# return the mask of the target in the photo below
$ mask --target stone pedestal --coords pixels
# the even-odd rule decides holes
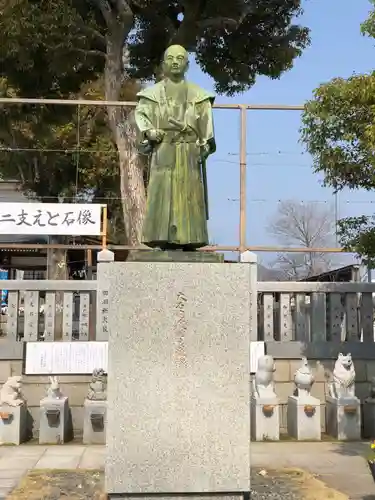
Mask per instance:
[[[43,398],[40,402],[40,419],[39,440],[39,444],[62,444],[72,439],[73,435],[71,418],[68,400],[67,396],[60,399]]]
[[[105,444],[106,442],[107,409],[107,401],[95,401],[86,399],[84,403],[84,413],[83,436],[83,444]]]
[[[370,397],[364,400],[363,405],[363,437],[368,438],[374,440],[375,438],[375,399]]]
[[[298,396],[288,396],[287,417],[287,428],[289,436],[299,440],[321,440],[321,404],[320,400],[311,396],[300,397]]]
[[[224,254],[208,251],[195,251],[187,252],[180,250],[168,250],[164,251],[160,250],[141,250],[137,251],[130,251],[126,262],[196,262],[215,263],[224,262]]]
[[[26,404],[15,407],[13,407],[6,405],[0,405],[0,445],[4,445],[8,444],[19,445],[27,440],[28,436],[28,429],[27,408]]]
[[[250,267],[246,264],[176,263],[116,263],[100,264],[98,271],[98,290],[109,290],[108,396],[107,453],[105,471],[106,493],[117,498],[126,498],[136,495],[146,498],[177,498],[186,493],[197,499],[209,496],[239,498],[250,493],[250,364],[249,360],[250,304]]]
[[[328,434],[340,440],[361,440],[361,408],[360,401],[357,397],[352,398],[350,397],[338,399],[327,396],[326,401],[326,426]]]
[[[251,399],[251,439],[257,441],[278,441],[280,438],[280,415],[279,402],[278,398],[272,397],[265,398],[265,397],[253,397]]]

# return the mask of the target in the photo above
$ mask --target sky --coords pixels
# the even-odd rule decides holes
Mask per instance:
[[[304,13],[297,22],[311,29],[311,44],[295,62],[294,67],[277,81],[260,76],[256,83],[247,93],[230,98],[218,95],[216,103],[275,104],[302,105],[311,98],[314,89],[335,77],[348,77],[354,73],[365,73],[372,70],[375,56],[375,41],[362,35],[359,26],[366,18],[371,8],[369,0],[304,0]],[[299,144],[299,130],[301,123],[300,111],[248,111],[247,122],[247,245],[278,245],[267,229],[271,219],[277,212],[279,200],[302,200],[306,202],[316,202],[317,206],[334,207],[332,191],[321,186],[321,177],[313,173],[311,157],[305,152],[303,145]],[[214,114],[217,151],[208,162],[208,177],[210,208],[209,228],[211,241],[219,245],[238,245],[239,238],[239,110],[216,110]],[[338,217],[375,213],[373,194],[359,191],[350,192],[345,190],[338,195]],[[213,81],[192,62],[188,74],[189,79],[209,90],[213,90]],[[267,262],[276,256],[262,253],[261,260]]]

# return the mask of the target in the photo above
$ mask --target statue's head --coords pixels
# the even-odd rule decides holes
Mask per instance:
[[[12,376],[10,377],[9,377],[6,383],[8,386],[16,390],[18,390],[21,388],[22,382],[22,376]]]
[[[188,58],[188,54],[186,50],[182,46],[178,45],[172,45],[168,47],[164,54],[163,65],[163,71],[165,76],[178,77],[183,77],[187,71],[189,63]]]
[[[346,355],[339,353],[337,362],[346,369],[351,369],[351,368],[353,364],[351,353],[349,353]]]
[[[106,374],[105,373],[104,369],[100,368],[95,368],[93,371],[93,375],[92,373],[93,378],[97,378],[102,377]]]
[[[258,369],[259,371],[274,372],[276,371],[276,368],[273,357],[270,355],[263,355],[265,356],[261,356],[258,360]]]

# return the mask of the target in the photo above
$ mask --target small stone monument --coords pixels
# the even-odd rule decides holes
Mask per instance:
[[[279,441],[280,435],[279,400],[275,392],[274,378],[275,366],[273,356],[266,355],[259,358],[258,365],[253,382],[253,389],[251,397],[251,439],[258,441]]]
[[[375,439],[375,377],[371,377],[371,383],[369,395],[364,401],[363,405],[364,437],[366,438]]]
[[[58,377],[49,377],[50,385],[47,390],[47,396],[40,401],[40,418],[39,441],[40,444],[62,444],[68,441],[73,437],[71,417],[68,398],[62,394],[59,385]]]
[[[295,372],[294,381],[296,387],[296,391],[294,395],[288,397],[287,417],[287,427],[289,436],[301,440],[321,440],[321,416],[320,412],[321,404],[320,400],[311,395],[311,389],[315,379],[309,365],[306,357],[303,357],[300,368]]]
[[[340,440],[359,440],[361,437],[361,412],[360,401],[355,395],[355,370],[351,354],[346,355],[339,353],[338,358],[335,363],[333,374],[333,379],[329,386],[329,394],[326,399],[326,419],[327,433],[332,436]]]
[[[27,420],[27,408],[25,400],[21,392],[22,376],[11,376],[5,383],[1,389],[0,394],[0,444],[13,444],[18,445],[27,440],[28,435]]]
[[[105,444],[106,440],[106,426],[107,404],[107,385],[105,373],[103,369],[94,369],[92,376],[92,380],[89,385],[89,389],[87,397],[84,403],[84,415],[83,438],[83,444]]]

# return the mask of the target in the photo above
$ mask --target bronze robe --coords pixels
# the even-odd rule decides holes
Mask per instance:
[[[141,136],[140,152],[151,152],[146,211],[143,229],[142,242],[151,247],[181,247],[198,248],[208,244],[207,220],[207,211],[200,153],[202,144],[208,144],[210,155],[216,148],[214,136],[212,106],[215,97],[194,84],[185,82],[185,99],[181,98],[176,101],[168,97],[166,84],[164,80],[138,93],[139,100],[135,113],[135,120]],[[165,131],[165,136],[160,144],[150,143],[144,133],[151,128]],[[185,131],[169,122],[170,117],[186,126]]]

